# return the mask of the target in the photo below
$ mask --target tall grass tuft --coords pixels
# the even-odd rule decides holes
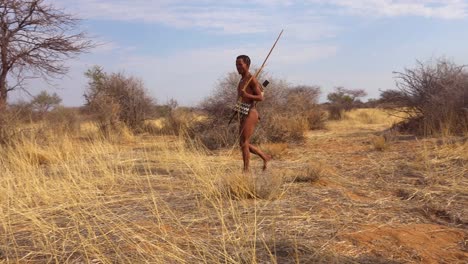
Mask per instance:
[[[219,178],[218,186],[219,192],[221,196],[233,199],[252,199],[256,198],[269,200],[278,198],[282,191],[283,180],[281,175],[277,174],[262,173],[257,175],[238,173],[240,174],[227,174]]]

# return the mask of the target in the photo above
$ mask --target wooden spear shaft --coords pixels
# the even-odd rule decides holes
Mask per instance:
[[[244,91],[249,84],[253,78],[255,76],[256,79],[264,67],[268,59],[271,54],[277,43],[281,37],[282,34],[284,30],[281,30],[281,31],[278,36],[272,47],[269,52],[260,68],[259,68],[255,74],[255,75],[252,75],[242,89]],[[239,99],[240,101],[240,96]]]

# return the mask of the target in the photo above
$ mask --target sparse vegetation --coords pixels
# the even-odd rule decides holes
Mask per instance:
[[[297,173],[294,177],[293,181],[296,182],[315,182],[319,180],[323,175],[325,170],[323,164],[317,163],[309,163],[304,169],[300,170]]]
[[[16,137],[7,145],[0,145],[0,231],[0,261],[12,262],[107,263],[112,262],[193,263],[374,263],[463,262],[468,256],[462,246],[467,235],[466,191],[468,187],[466,141],[438,141],[430,139],[394,142],[384,153],[368,147],[369,136],[391,126],[392,121],[381,117],[385,113],[361,109],[348,112],[348,119],[331,122],[327,130],[308,132],[306,141],[299,145],[280,143],[264,145],[276,150],[278,157],[266,172],[260,172],[260,161],[254,160],[252,174],[239,174],[242,162],[224,150],[209,154],[195,142],[188,143],[181,138],[170,135],[135,135],[129,140],[103,140],[96,125],[90,122],[82,123],[75,134],[57,134],[54,126],[32,128],[30,137]],[[366,122],[361,111],[368,111],[374,122]]]
[[[462,134],[468,132],[468,115],[466,110],[468,99],[468,73],[464,65],[460,66],[446,59],[440,59],[433,63],[426,63],[418,62],[414,69],[407,69],[403,72],[396,72],[397,85],[398,89],[383,91],[381,95],[381,101],[387,104],[387,107],[395,109],[404,114],[406,120],[398,125],[399,130],[421,135],[449,135]]]
[[[388,147],[388,143],[385,138],[386,137],[380,136],[374,136],[371,138],[371,142],[374,149],[379,151],[383,151],[387,149]]]
[[[43,118],[46,113],[54,109],[55,109],[61,104],[62,100],[56,93],[50,94],[46,91],[41,91],[38,95],[34,96],[30,102],[32,110],[38,114],[40,118]]]
[[[10,111],[2,111],[4,112],[0,112],[0,145],[9,143],[15,136],[18,129],[19,119],[16,113],[18,112]]]
[[[267,153],[269,153],[270,156],[274,159],[279,159],[283,158],[287,155],[289,147],[289,144],[287,143],[267,143],[269,144],[264,144],[260,147]]]
[[[252,175],[237,173],[232,174],[227,174],[220,178],[218,184],[219,192],[222,196],[234,199],[269,199],[267,200],[276,199],[282,192],[282,188],[283,180],[281,175],[275,174],[264,174]]]
[[[328,106],[329,118],[332,120],[340,120],[344,118],[345,112],[349,111],[354,108],[358,105],[362,104],[359,99],[360,98],[365,96],[368,94],[362,89],[347,89],[343,87],[336,87],[334,92],[328,94],[327,98],[330,103]]]
[[[109,74],[105,73],[101,67],[95,66],[87,71],[85,74],[89,79],[87,90],[84,96],[88,106],[98,122],[100,128],[104,135],[108,135],[112,131],[120,131],[124,125],[136,132],[142,131],[144,126],[144,121],[150,118],[153,112],[154,106],[154,100],[147,94],[142,81],[134,77],[127,77],[121,73],[115,73]]]

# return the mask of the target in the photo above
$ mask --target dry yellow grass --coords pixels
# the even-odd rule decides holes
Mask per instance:
[[[380,113],[373,110],[367,115],[374,116],[371,122],[362,114],[352,112],[349,120],[329,123],[329,131],[310,131],[305,144],[298,146],[272,146],[281,158],[272,161],[268,172],[260,172],[261,162],[257,157],[252,159],[253,175],[242,175],[240,153],[208,153],[202,148],[177,137],[118,134],[111,140],[94,135],[97,131],[91,124],[82,126],[82,136],[58,136],[45,131],[46,138],[26,137],[12,145],[0,147],[0,263],[258,263],[463,263],[468,259],[467,246],[468,146],[466,141],[425,139],[393,142],[385,152],[375,151],[370,140],[373,134],[391,125],[391,121],[380,117]],[[299,182],[285,179],[306,174],[311,180]]]
[[[383,151],[387,149],[388,149],[388,143],[385,138],[384,136],[373,136],[371,139],[372,144],[374,148],[375,149],[379,151]]]
[[[267,153],[274,159],[280,159],[286,156],[287,156],[289,145],[288,143],[269,143],[267,144],[262,144],[260,147],[261,149]]]
[[[376,130],[380,130],[384,128],[388,128],[402,119],[397,117],[390,112],[385,111],[380,109],[356,109],[349,112],[346,112],[343,120],[336,121],[332,121],[328,122],[327,126],[330,130],[343,131],[347,131],[348,128],[354,129],[359,131],[372,129]]]

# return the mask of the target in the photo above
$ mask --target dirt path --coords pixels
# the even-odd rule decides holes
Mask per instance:
[[[327,168],[319,180],[310,184],[294,184],[288,192],[284,208],[292,208],[290,215],[304,215],[303,219],[299,219],[293,224],[304,241],[315,241],[314,247],[322,243],[321,251],[338,253],[360,263],[468,263],[468,223],[467,215],[468,189],[451,190],[450,186],[453,182],[442,180],[452,171],[461,170],[461,180],[465,187],[468,179],[466,162],[457,163],[459,167],[440,172],[435,176],[440,177],[438,182],[428,182],[432,172],[425,169],[407,168],[430,143],[421,141],[392,142],[389,151],[375,151],[370,141],[375,131],[371,130],[338,134],[330,132],[311,132],[305,145],[295,146],[288,160],[300,160],[304,163],[311,162],[318,162]],[[290,219],[284,214],[284,221],[290,223]]]

